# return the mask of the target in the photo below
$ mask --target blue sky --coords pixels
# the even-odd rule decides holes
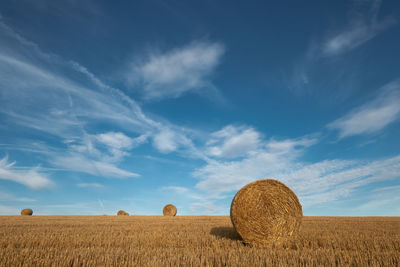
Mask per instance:
[[[229,214],[230,203],[236,191],[246,184],[257,179],[274,178],[286,183],[299,196],[305,215],[400,215],[400,5],[398,1],[236,1],[124,1],[114,5],[109,1],[6,1],[0,1],[0,214],[18,214],[21,208],[32,207],[36,214],[115,214],[120,208],[134,214],[160,214],[165,203],[174,203],[181,215],[210,214]]]

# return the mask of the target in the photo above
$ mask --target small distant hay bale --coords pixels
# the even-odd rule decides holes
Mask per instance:
[[[33,210],[31,209],[24,209],[21,211],[21,215],[26,216],[32,216],[33,214]]]
[[[117,213],[118,216],[129,216],[129,213],[128,213],[123,210],[119,210]]]
[[[163,215],[166,216],[176,216],[177,212],[177,208],[173,205],[171,204],[167,204],[163,209]]]
[[[302,215],[302,207],[297,197],[292,190],[282,183],[276,180],[270,179],[266,179],[256,181],[246,185],[237,192],[231,203],[230,216],[233,225],[237,232],[242,238],[245,243],[257,246],[269,246],[273,244],[278,244],[297,234],[301,225]]]

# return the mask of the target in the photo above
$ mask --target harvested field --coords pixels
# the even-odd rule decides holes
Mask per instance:
[[[299,235],[296,240],[271,249],[253,248],[243,244],[233,229],[229,216],[184,216],[174,217],[151,216],[0,216],[0,266],[54,266],[119,266],[123,265],[138,266],[259,266],[270,265],[343,266],[351,265],[360,266],[400,266],[400,217],[304,217]]]

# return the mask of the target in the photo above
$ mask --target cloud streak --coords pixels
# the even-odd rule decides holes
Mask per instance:
[[[372,0],[370,8],[367,14],[354,16],[351,19],[348,27],[342,31],[328,38],[322,45],[322,54],[325,56],[334,56],[348,52],[362,45],[373,38],[386,29],[396,23],[395,19],[391,17],[387,17],[380,21],[377,18],[382,0]]]
[[[0,202],[11,202],[9,201],[16,202],[35,202],[36,200],[36,199],[24,197],[18,197],[10,193],[6,192],[4,192],[0,191]]]
[[[34,141],[44,143],[45,149],[38,152],[47,157],[47,161],[53,165],[67,170],[86,173],[97,176],[113,177],[117,178],[138,177],[137,173],[119,168],[118,164],[131,154],[131,150],[152,140],[155,148],[162,153],[168,153],[180,150],[196,151],[190,139],[186,137],[186,130],[165,121],[155,120],[146,115],[135,101],[119,90],[105,84],[87,69],[76,62],[66,62],[57,56],[42,52],[37,45],[24,39],[0,20],[0,84],[1,93],[0,104],[0,114],[4,115],[5,129],[12,132],[12,129],[22,129],[40,136],[46,132],[46,138]],[[96,129],[98,125],[105,125],[114,130],[106,132],[100,132]],[[173,55],[186,59],[193,50],[188,49],[185,53]],[[198,66],[198,70],[204,74],[198,76],[201,80],[207,72],[205,68]],[[212,59],[202,62],[208,66],[213,66]],[[219,48],[211,44],[209,54],[213,57],[211,50]],[[197,52],[203,45],[190,47]],[[169,55],[165,60],[173,60],[174,56]],[[48,143],[48,138],[52,138],[53,142]],[[33,154],[36,149],[30,149]]]
[[[113,164],[108,162],[91,159],[76,153],[76,154],[72,153],[72,154],[65,156],[56,156],[52,159],[50,161],[53,165],[59,167],[64,168],[71,171],[76,171],[85,173],[106,178],[130,178],[139,177],[140,175],[136,173],[125,170],[119,168]]]
[[[94,189],[104,188],[104,185],[97,183],[78,183],[77,186],[81,188],[96,188]]]
[[[44,174],[40,173],[40,167],[30,168],[27,170],[14,168],[15,162],[8,163],[8,157],[4,157],[4,158],[0,160],[0,179],[16,182],[24,185],[34,190],[39,190],[48,188],[52,187],[54,183]]]
[[[398,119],[400,115],[400,82],[397,80],[388,84],[381,88],[380,93],[377,98],[351,111],[347,114],[331,123],[326,126],[330,129],[339,131],[339,139],[357,135],[377,133]]]
[[[361,57],[357,54],[350,57],[343,56],[367,44],[397,22],[391,15],[378,20],[378,15],[381,4],[381,0],[369,0],[367,1],[354,1],[352,6],[348,12],[349,19],[344,27],[335,29],[324,33],[324,36],[311,41],[303,56],[295,62],[294,67],[291,71],[290,78],[284,77],[286,83],[290,89],[297,93],[308,95],[319,95],[322,91],[325,98],[328,94],[331,103],[332,99],[341,101],[349,96],[356,89],[355,86],[360,83],[359,73],[357,71],[359,67],[358,63]]]
[[[314,138],[277,140],[273,139],[267,140],[261,140],[258,148],[236,159],[217,159],[211,160],[205,165],[195,170],[192,175],[199,180],[195,187],[203,194],[208,195],[207,201],[214,201],[224,195],[229,195],[238,190],[246,184],[255,180],[269,178],[278,179],[289,185],[299,196],[305,207],[309,207],[345,198],[355,191],[364,186],[377,182],[387,181],[399,178],[400,168],[400,156],[371,161],[355,160],[338,160],[332,159],[313,162],[306,162],[301,159],[308,147],[316,144],[318,140]]]
[[[132,66],[132,70],[127,75],[127,79],[130,85],[141,88],[144,98],[150,100],[168,98],[176,98],[189,91],[204,90],[216,90],[209,79],[214,70],[219,63],[224,51],[224,47],[219,43],[215,43],[200,41],[196,41],[186,46],[163,53],[154,53],[149,55],[147,59],[140,63],[135,62]]]

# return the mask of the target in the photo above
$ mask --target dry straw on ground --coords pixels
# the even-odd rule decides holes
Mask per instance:
[[[297,197],[292,190],[282,183],[278,181],[270,179],[266,179],[253,182],[245,186],[236,193],[231,205],[230,215],[232,223],[238,233],[243,239],[243,241],[249,244],[259,246],[268,246],[272,244],[276,244],[286,240],[298,232],[301,224],[302,216],[302,207]]]
[[[21,215],[28,215],[29,216],[33,215],[33,210],[31,209],[24,209],[21,211]]]
[[[281,246],[276,246],[272,249],[261,249],[243,245],[232,225],[229,216],[180,216],[174,217],[152,216],[71,216],[15,216],[0,216],[0,266],[69,266],[73,267],[86,266],[240,266],[359,266],[400,266],[400,217],[304,217],[298,238],[289,241]]]
[[[123,210],[119,210],[117,214],[119,216],[127,216],[130,214],[128,213]]]
[[[173,205],[171,204],[167,204],[163,209],[163,215],[166,216],[176,216],[177,212],[177,208]]]

